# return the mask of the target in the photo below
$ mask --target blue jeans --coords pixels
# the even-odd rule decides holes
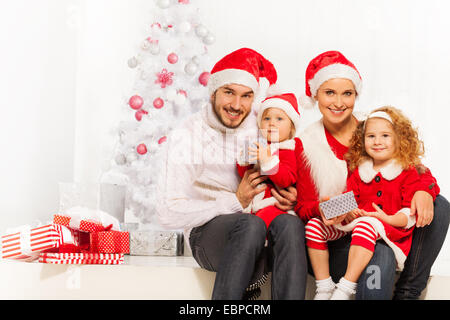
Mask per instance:
[[[405,266],[396,284],[395,283],[396,261],[392,249],[382,241],[377,242],[373,257],[359,279],[356,296],[356,300],[375,300],[402,299],[418,299],[425,288],[429,277],[431,268],[445,240],[450,220],[450,204],[443,196],[437,195],[434,205],[434,219],[430,225],[422,228],[418,228],[414,230],[411,250],[406,261]],[[329,242],[330,260],[330,272],[334,281],[338,281],[345,273],[351,238],[347,236],[336,241]]]
[[[189,239],[193,255],[196,260],[202,268],[212,271],[217,272],[212,296],[212,300],[242,300],[245,291],[251,280],[255,270],[262,259],[267,259],[268,270],[272,270],[272,299],[287,300],[295,300],[304,299],[305,295],[307,267],[306,258],[304,224],[299,218],[286,214],[281,215],[274,219],[267,230],[264,221],[259,217],[249,214],[233,214],[218,216],[202,226],[193,229]],[[263,247],[267,237],[268,247]]]

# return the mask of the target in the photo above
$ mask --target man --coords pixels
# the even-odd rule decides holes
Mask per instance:
[[[252,106],[260,88],[258,79],[265,77],[272,86],[277,80],[276,70],[270,62],[254,50],[242,48],[226,56],[214,66],[209,83],[210,103],[188,119],[170,135],[167,145],[167,156],[159,185],[157,212],[161,225],[173,229],[183,229],[195,259],[202,268],[217,272],[212,299],[242,299],[256,271],[260,272],[261,261],[266,260],[272,273],[272,299],[304,299],[307,268],[304,239],[304,225],[298,217],[286,214],[275,218],[267,231],[263,220],[256,216],[242,212],[257,194],[266,188],[260,184],[267,178],[250,169],[240,181],[236,168],[239,139],[249,133],[257,131],[255,116],[252,112]],[[296,199],[296,188],[285,190],[272,191],[278,202],[277,207],[285,211],[293,209]],[[265,250],[266,237],[268,244]]]

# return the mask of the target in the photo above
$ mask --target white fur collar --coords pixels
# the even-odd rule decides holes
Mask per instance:
[[[381,174],[385,179],[390,181],[398,177],[402,173],[403,169],[401,165],[396,161],[392,160],[385,166],[379,170]],[[372,159],[368,159],[361,164],[358,168],[360,177],[361,177],[362,181],[366,183],[370,183],[375,177],[378,173],[378,171],[375,171],[373,167],[373,163]]]
[[[275,148],[281,150],[295,150],[295,144],[296,146],[295,139],[289,139],[291,140],[286,140],[278,143],[274,143],[270,145],[274,147]]]
[[[311,125],[299,135],[303,145],[306,164],[310,169],[315,186],[320,199],[327,197],[332,197],[340,194],[345,190],[348,172],[346,161],[338,159],[329,145],[327,140],[323,124],[322,119]]]

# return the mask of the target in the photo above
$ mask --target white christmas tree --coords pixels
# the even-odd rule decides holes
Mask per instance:
[[[161,167],[161,150],[169,132],[189,115],[199,110],[208,98],[206,85],[209,79],[209,71],[212,67],[209,59],[207,47],[215,42],[215,38],[199,20],[199,11],[194,4],[195,0],[156,0],[152,12],[153,16],[138,53],[128,61],[128,66],[136,72],[136,80],[129,98],[123,109],[124,120],[118,126],[118,141],[109,174],[126,177],[125,182],[127,188],[126,207],[143,223],[153,227],[158,225],[154,212],[156,192],[157,175]]]

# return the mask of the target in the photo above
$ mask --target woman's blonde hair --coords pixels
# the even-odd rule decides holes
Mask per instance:
[[[424,145],[418,136],[418,131],[412,125],[411,121],[398,109],[391,106],[386,106],[377,109],[372,112],[382,111],[387,113],[391,118],[393,122],[393,129],[395,134],[396,150],[394,154],[394,157],[405,170],[412,165],[419,169],[422,167],[421,160],[424,154]],[[365,123],[368,120],[359,122],[358,126],[351,140],[348,153],[344,156],[349,163],[350,172],[354,170],[364,161],[370,158],[365,149]]]

